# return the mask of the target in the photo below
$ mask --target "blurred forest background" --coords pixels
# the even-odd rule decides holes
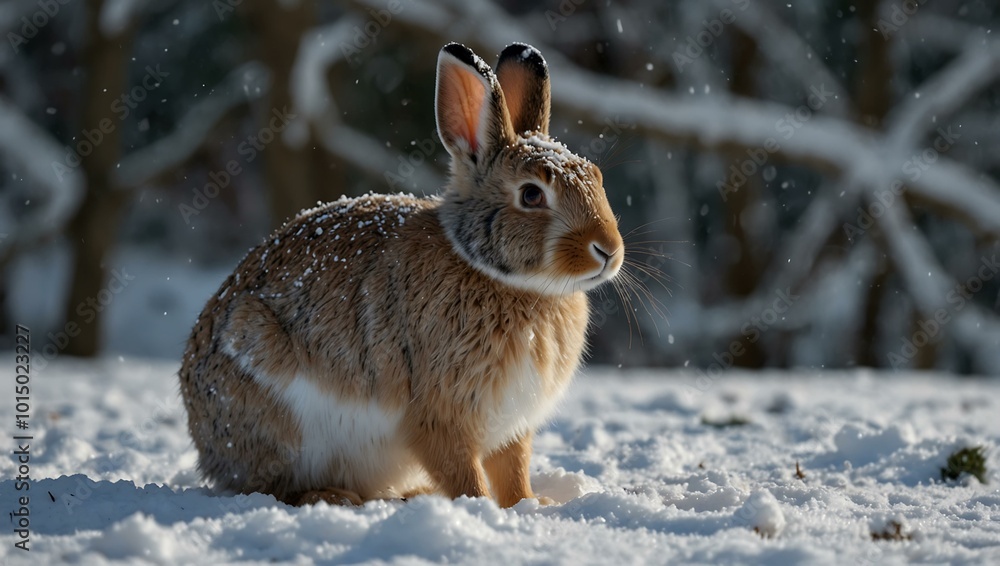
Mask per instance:
[[[733,366],[934,368],[961,373],[1000,374],[1000,83],[999,5],[991,0],[948,1],[582,0],[549,1],[417,0],[3,0],[0,10],[0,326],[8,336],[16,323],[32,326],[37,364],[57,356],[132,355],[178,357],[197,312],[244,253],[295,212],[320,201],[372,191],[438,192],[448,160],[434,130],[434,72],[438,50],[449,40],[466,43],[492,64],[502,47],[517,40],[537,46],[548,60],[553,80],[553,135],[604,168],[608,195],[630,245],[635,281],[627,304],[609,287],[593,295],[592,363],[632,366],[694,366],[713,372]]]

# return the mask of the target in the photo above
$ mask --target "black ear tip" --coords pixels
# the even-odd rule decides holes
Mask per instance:
[[[476,65],[476,56],[474,52],[464,45],[456,42],[446,44],[442,49],[442,52],[446,52],[466,64],[475,67]]]
[[[505,48],[501,53],[499,57],[498,68],[502,65],[508,62],[518,62],[534,71],[539,77],[544,78],[548,75],[547,65],[539,50],[530,45],[522,43],[512,43]]]
[[[460,43],[452,42],[443,47],[441,53],[447,53],[473,69],[488,81],[493,82],[495,79],[492,69],[479,57],[469,48]]]

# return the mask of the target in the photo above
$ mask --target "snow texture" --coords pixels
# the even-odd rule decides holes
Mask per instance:
[[[532,472],[534,489],[557,503],[543,508],[531,500],[502,511],[491,500],[421,496],[408,501],[376,501],[359,508],[317,506],[294,509],[262,494],[232,496],[212,492],[199,480],[176,382],[176,364],[107,359],[91,362],[56,359],[32,380],[30,527],[31,554],[13,548],[10,535],[0,547],[0,561],[6,564],[107,563],[197,564],[240,563],[575,563],[615,564],[714,563],[801,564],[998,563],[1000,558],[1000,503],[996,448],[1000,435],[1000,382],[917,374],[827,373],[731,373],[713,377],[679,372],[634,372],[592,367],[573,384],[559,414],[536,436]],[[989,485],[968,476],[943,484],[939,472],[951,452],[969,445],[986,446]],[[15,463],[6,458],[0,462],[0,492],[6,505],[13,502]],[[12,403],[0,405],[0,422],[14,421]],[[873,535],[893,534],[898,526],[899,540],[873,540]]]

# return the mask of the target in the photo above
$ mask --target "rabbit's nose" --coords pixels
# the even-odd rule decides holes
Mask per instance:
[[[594,256],[597,260],[605,265],[607,265],[611,258],[614,254],[613,252],[609,252],[597,242],[591,242],[591,251]]]
[[[611,248],[608,243],[596,241],[592,241],[590,245],[590,250],[592,255],[599,263],[601,267],[600,273],[597,277],[606,276],[613,276],[617,274],[618,270],[623,262],[623,248],[620,244],[617,248]]]

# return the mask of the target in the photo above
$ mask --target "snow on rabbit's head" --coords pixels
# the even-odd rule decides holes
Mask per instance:
[[[441,220],[457,252],[481,272],[514,286],[556,296],[589,289],[613,278],[621,268],[625,250],[616,219],[607,200],[600,168],[549,137],[550,87],[547,65],[538,50],[525,44],[510,44],[500,55],[496,72],[466,46],[451,42],[441,50],[438,60],[435,104],[438,133],[451,158],[451,175],[440,212]]]

